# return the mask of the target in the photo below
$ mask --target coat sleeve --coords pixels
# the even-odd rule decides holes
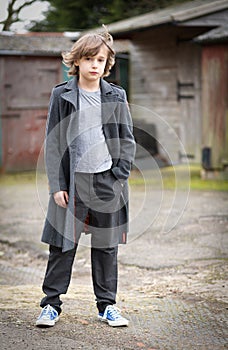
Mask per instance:
[[[57,95],[55,89],[53,89],[50,100],[47,122],[46,128],[45,149],[45,162],[47,175],[48,177],[50,194],[60,191],[67,190],[67,185],[63,167],[63,159],[64,153],[62,145],[64,141],[60,138],[60,133],[62,126],[61,118],[59,110],[58,93]]]
[[[112,169],[113,174],[115,175],[117,179],[121,180],[125,180],[129,177],[132,166],[134,160],[136,148],[135,141],[133,134],[133,124],[131,115],[129,107],[126,96],[126,92],[122,89],[122,94],[121,99],[122,97],[123,102],[119,102],[118,109],[119,107],[119,113],[118,125],[119,131],[120,153],[119,158],[116,165]]]

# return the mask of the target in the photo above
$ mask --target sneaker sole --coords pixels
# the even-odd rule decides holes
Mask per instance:
[[[52,321],[48,320],[37,320],[36,322],[36,326],[39,327],[52,327],[56,324],[55,323],[59,321],[59,317],[56,318],[56,319]]]
[[[107,324],[108,322],[109,326],[116,327],[127,327],[129,323],[128,321],[123,322],[119,321],[120,322],[116,321],[111,321],[107,320]]]
[[[108,323],[109,326],[116,327],[125,327],[123,326],[127,327],[129,325],[129,321],[127,319],[125,322],[121,321],[112,321],[105,319],[101,316],[98,315],[98,319],[102,322]]]

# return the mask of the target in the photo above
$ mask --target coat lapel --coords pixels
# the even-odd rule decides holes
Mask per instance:
[[[61,95],[62,98],[70,103],[74,106],[76,112],[79,109],[78,93],[77,79],[76,77],[71,80],[69,80],[65,87],[66,92],[63,92]]]
[[[102,103],[111,102],[116,102],[117,100],[117,96],[118,96],[110,84],[105,81],[106,80],[101,79],[100,83],[101,91],[101,101]]]
[[[72,78],[74,79],[69,80],[67,84],[65,85],[65,89],[66,91],[61,94],[61,97],[65,100],[72,104],[75,108],[75,110],[79,110],[78,91],[77,77]],[[112,88],[110,84],[105,81],[105,80],[101,79],[100,83],[101,91],[101,103],[104,104],[108,104],[112,102],[117,102],[117,96],[118,96]]]

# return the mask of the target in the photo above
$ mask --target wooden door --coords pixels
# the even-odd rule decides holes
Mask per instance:
[[[49,99],[53,86],[60,82],[61,62],[58,58],[47,57],[19,56],[9,56],[4,61],[2,65],[2,78],[3,82],[1,90],[1,101],[3,101],[1,108],[2,138],[2,170],[11,171],[28,170],[35,169],[38,157],[44,141],[45,128]]]

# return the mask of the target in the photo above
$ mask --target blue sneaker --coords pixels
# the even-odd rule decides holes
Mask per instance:
[[[121,326],[128,326],[129,322],[126,318],[122,317],[120,313],[120,310],[112,305],[108,305],[105,310],[104,313],[99,313],[98,318],[100,320],[103,322],[107,322],[110,326],[114,327]]]
[[[57,311],[51,306],[50,305],[46,305],[42,310],[36,322],[36,326],[45,327],[45,326],[48,327],[54,326],[57,321],[59,320],[59,316]]]

